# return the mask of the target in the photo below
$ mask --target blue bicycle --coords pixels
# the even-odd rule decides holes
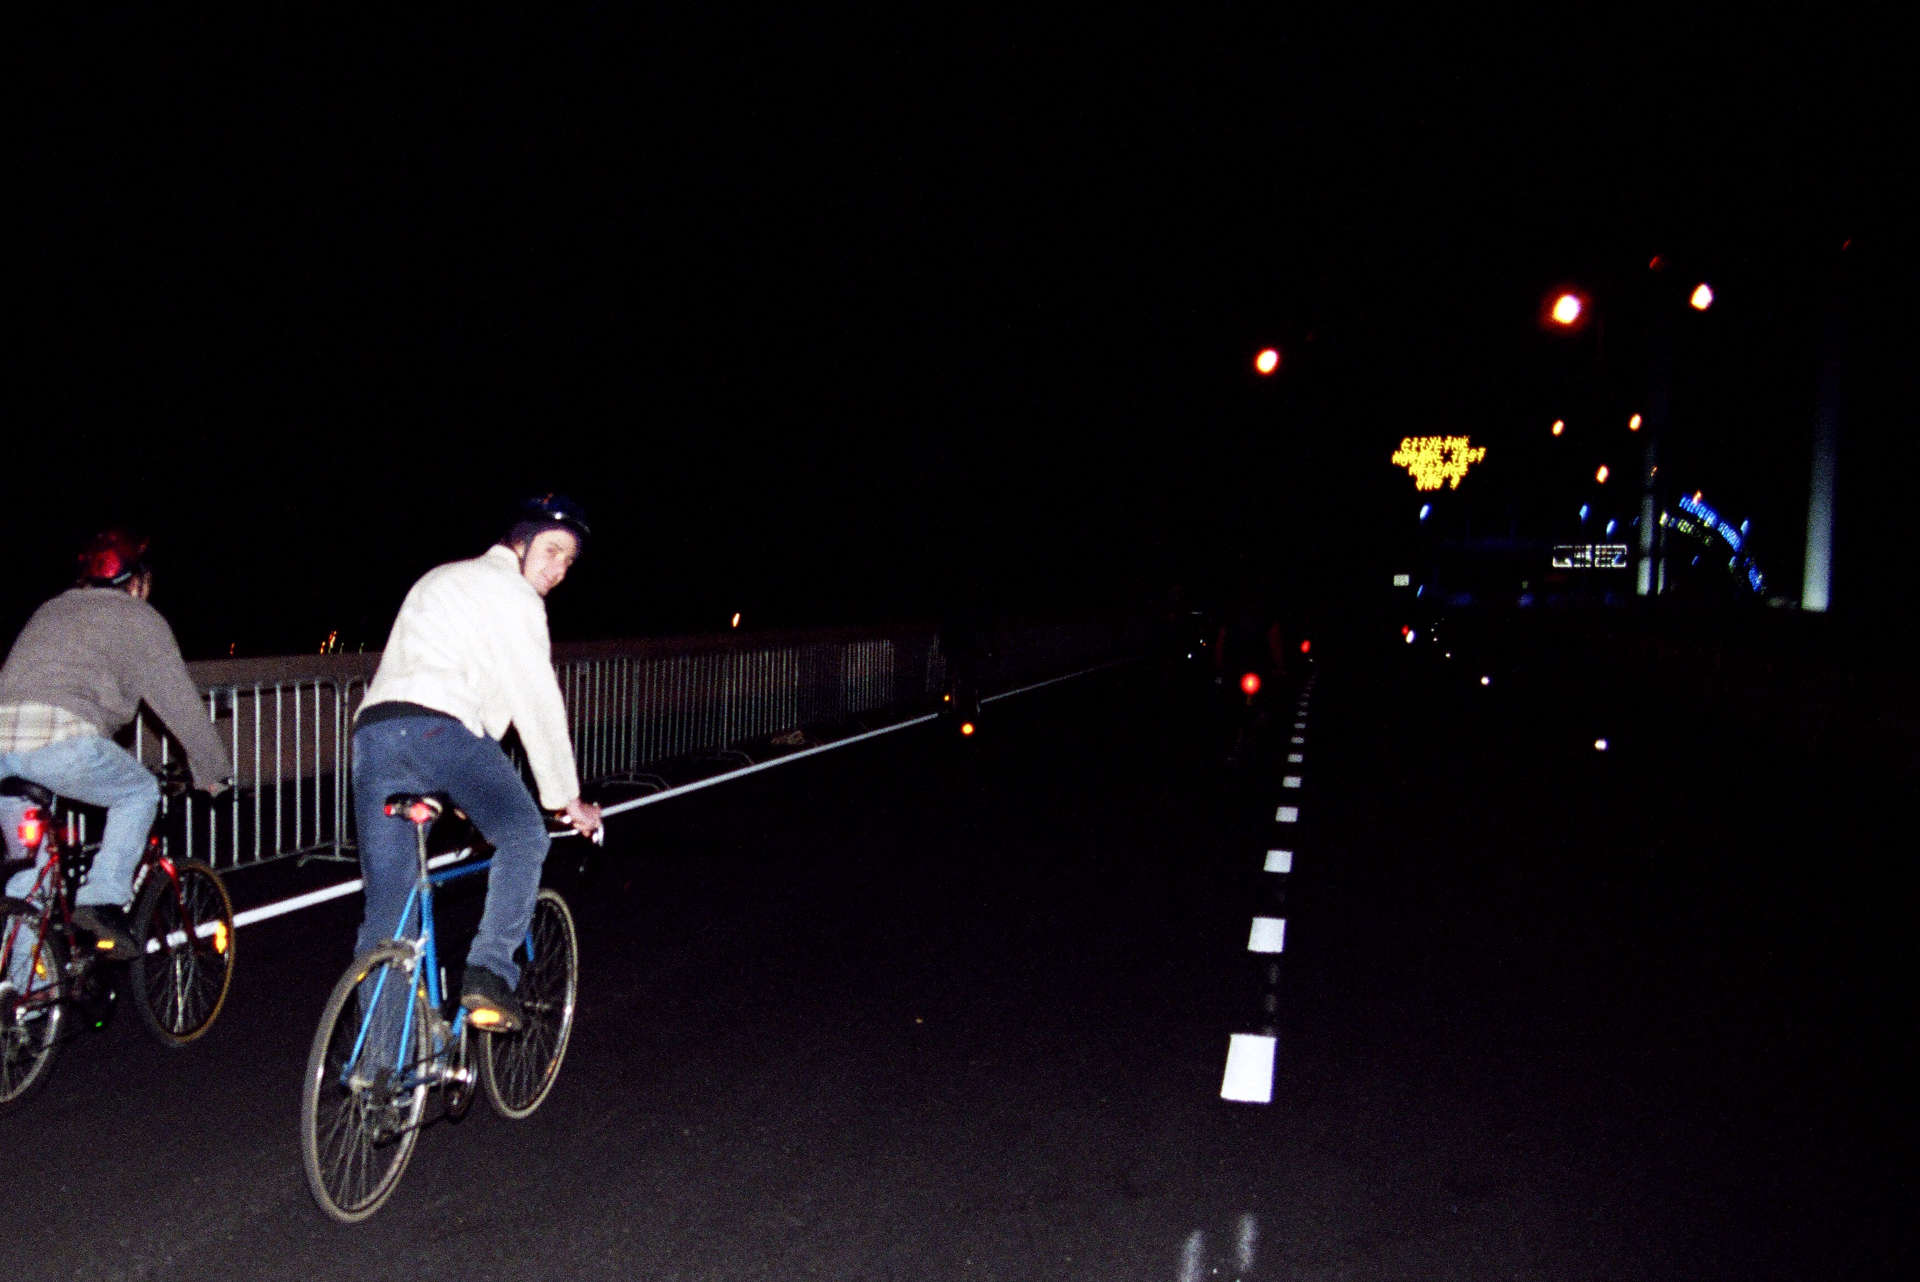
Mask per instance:
[[[398,1185],[421,1129],[429,1087],[441,1089],[446,1116],[461,1117],[471,1102],[476,1076],[471,1033],[480,1032],[477,1076],[496,1112],[513,1120],[527,1117],[545,1100],[555,1081],[572,1029],[578,985],[578,949],[574,922],[564,899],[549,887],[539,891],[527,936],[515,957],[522,971],[515,993],[525,1009],[525,1025],[514,1033],[477,1031],[464,1008],[448,1001],[432,908],[433,886],[485,871],[490,859],[429,871],[428,832],[447,807],[432,796],[396,795],[385,802],[385,813],[414,824],[418,857],[417,880],[392,940],[362,953],[343,974],[331,993],[310,1049],[302,1094],[300,1138],[309,1190],[323,1210],[342,1223],[360,1222],[382,1207]]]

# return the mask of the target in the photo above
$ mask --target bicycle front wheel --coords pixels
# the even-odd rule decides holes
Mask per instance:
[[[56,1054],[65,1007],[61,999],[61,978],[65,968],[64,940],[56,933],[42,934],[43,910],[20,899],[0,899],[0,1113],[11,1111],[45,1083]]]
[[[526,937],[515,957],[522,971],[515,991],[525,1011],[524,1025],[513,1033],[485,1033],[480,1063],[484,1088],[494,1109],[506,1118],[523,1119],[537,1109],[550,1092],[567,1048],[575,1011],[578,982],[578,952],[575,925],[564,899],[552,889],[540,890]]]
[[[343,1223],[358,1223],[379,1209],[396,1188],[416,1143],[427,1091],[428,1006],[424,990],[416,981],[410,949],[385,943],[363,954],[338,981],[326,1006],[310,1050],[302,1094],[301,1142],[305,1172],[313,1198],[328,1215]]]
[[[173,878],[154,870],[136,908],[133,931],[143,950],[129,965],[143,1023],[162,1045],[183,1046],[205,1034],[221,1011],[230,986],[234,961],[234,927],[232,901],[217,871],[201,861],[189,860],[175,864]]]

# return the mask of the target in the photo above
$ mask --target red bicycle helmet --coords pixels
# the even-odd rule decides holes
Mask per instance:
[[[95,586],[119,586],[149,569],[145,559],[150,544],[147,537],[123,528],[115,527],[101,531],[90,538],[77,555],[79,579],[84,583]]]

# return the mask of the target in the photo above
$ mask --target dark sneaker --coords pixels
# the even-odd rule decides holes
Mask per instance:
[[[461,1005],[469,1012],[469,1020],[475,1028],[488,1032],[516,1032],[524,1022],[524,1009],[504,978],[487,968],[469,966],[464,977]]]
[[[72,919],[74,926],[96,936],[98,950],[112,960],[129,960],[139,956],[143,949],[128,927],[124,908],[110,905],[77,905],[74,910]]]

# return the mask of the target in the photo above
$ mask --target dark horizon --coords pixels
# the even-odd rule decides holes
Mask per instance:
[[[1858,30],[1748,30],[1738,49],[1612,32],[1581,43],[1452,29],[1143,32],[1053,58],[1037,44],[867,33],[762,46],[641,26],[487,34],[405,30],[179,32],[131,15],[51,37],[32,147],[19,423],[37,493],[3,518],[18,568],[0,610],[13,623],[64,582],[69,547],[91,527],[122,520],[154,531],[162,606],[194,657],[248,647],[316,649],[331,629],[376,646],[407,584],[433,563],[483,548],[513,495],[552,486],[587,502],[600,532],[590,558],[552,600],[555,639],[719,627],[732,612],[795,624],[936,615],[957,597],[1022,610],[1136,603],[1250,552],[1281,578],[1332,594],[1397,554],[1414,494],[1385,461],[1402,434],[1470,433],[1493,451],[1453,504],[1495,523],[1542,483],[1541,414],[1551,404],[1616,402],[1636,381],[1621,303],[1606,337],[1542,335],[1534,321],[1544,292],[1567,282],[1623,297],[1657,252],[1721,290],[1675,377],[1674,465],[1755,527],[1776,584],[1797,586],[1823,275],[1845,261],[1861,294],[1848,371],[1835,610],[1867,607],[1892,546],[1889,390],[1874,385],[1893,270],[1876,137],[1892,124],[1890,52]],[[1248,364],[1270,342],[1287,355],[1271,381]]]

